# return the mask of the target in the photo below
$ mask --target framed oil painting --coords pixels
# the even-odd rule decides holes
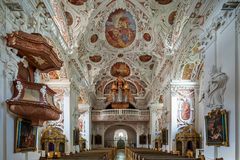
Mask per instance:
[[[146,144],[147,144],[147,136],[143,134],[139,136],[139,144],[143,145]]]
[[[222,109],[216,109],[209,112],[207,116],[205,116],[206,137],[206,144],[210,146],[227,146],[229,145],[228,128],[228,113],[226,110]]]
[[[76,127],[73,131],[73,145],[79,145],[79,138],[80,130],[77,128]]]
[[[165,129],[162,129],[162,144],[164,145],[168,145],[168,132],[167,128],[163,128]]]
[[[33,151],[37,150],[36,149],[37,129],[37,127],[35,127],[31,126],[31,122],[26,120],[21,119],[17,119],[16,121],[15,132],[15,152]]]

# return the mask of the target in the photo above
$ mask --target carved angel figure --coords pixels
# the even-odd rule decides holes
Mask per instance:
[[[226,84],[228,79],[227,75],[216,68],[216,66],[213,66],[212,72],[211,74],[211,78],[209,82],[207,91],[208,101],[208,105],[211,106],[216,106],[220,105],[221,106],[223,105],[224,97],[224,93],[226,89]]]

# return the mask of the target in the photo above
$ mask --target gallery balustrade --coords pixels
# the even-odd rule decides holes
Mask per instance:
[[[145,110],[131,109],[107,109],[103,110],[93,110],[92,113],[92,120],[95,121],[130,121],[149,121],[149,110]]]

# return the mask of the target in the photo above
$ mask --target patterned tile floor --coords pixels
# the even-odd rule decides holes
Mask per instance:
[[[126,160],[125,151],[124,149],[119,149],[117,152],[117,154],[115,158],[115,160]]]

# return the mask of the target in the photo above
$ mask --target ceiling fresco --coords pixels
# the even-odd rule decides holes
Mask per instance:
[[[201,26],[204,22],[204,15],[201,14],[201,8],[207,5],[206,0],[195,0],[197,1],[187,0],[182,1],[176,0],[60,0],[62,1],[53,0],[52,4],[55,9],[56,15],[55,19],[58,23],[60,29],[64,34],[71,49],[71,62],[80,70],[85,74],[81,75],[87,80],[91,91],[98,97],[104,97],[104,88],[113,81],[116,77],[121,76],[126,78],[137,93],[134,95],[144,98],[152,88],[154,86],[160,85],[165,74],[166,68],[171,68],[173,65],[172,61],[184,47],[183,40],[191,40],[183,36],[193,35],[195,28]],[[181,75],[188,80],[193,66],[185,66],[183,75]],[[191,42],[196,42],[193,38]],[[154,85],[152,83],[159,83]]]
[[[118,9],[109,15],[107,22],[106,20],[105,29],[105,33],[106,39],[110,45],[116,48],[125,48],[132,44],[133,40],[134,41],[136,34],[136,26],[135,21],[133,17],[130,12],[127,11],[122,9]]]

